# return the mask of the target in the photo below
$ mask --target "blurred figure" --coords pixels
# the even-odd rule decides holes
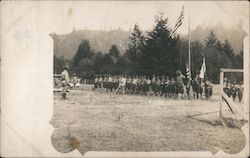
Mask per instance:
[[[196,70],[196,74],[193,82],[193,87],[192,85],[194,92],[193,96],[194,94],[194,98],[200,99],[199,98],[200,91],[201,87],[200,89],[200,83],[199,70]]]
[[[126,76],[126,81],[125,92],[129,94],[131,93],[131,80],[132,80],[130,76],[128,76],[130,75]]]
[[[70,81],[70,78],[68,72],[69,68],[66,64],[63,68],[63,70],[61,74],[62,80],[62,99],[66,99],[66,95],[68,90],[68,86]]]
[[[183,98],[184,88],[183,89],[184,85],[183,81],[185,78],[185,76],[180,72],[182,71],[176,71],[176,88],[178,96],[178,100],[179,99]]]
[[[60,82],[59,78],[57,77],[55,77],[53,81],[54,81],[54,86],[57,87],[59,86]]]
[[[234,102],[235,102],[237,94],[236,83],[237,82],[234,82],[231,87],[231,91],[230,89],[232,96]]]
[[[204,84],[205,81],[204,80],[200,78],[199,80],[200,88],[199,92],[200,94],[200,99],[203,99],[203,96],[205,96],[205,82]]]
[[[106,75],[104,75],[103,84],[104,91],[105,89],[107,93],[108,81],[108,76]]]
[[[121,77],[120,84],[120,86],[119,84],[121,91],[122,89],[122,93],[124,96],[125,92],[126,80],[126,79],[123,74]]]
[[[99,75],[98,84],[99,82],[98,87],[100,89],[104,88],[103,87],[103,79],[102,75]]]
[[[80,83],[81,81],[80,77],[77,77],[76,86],[76,88],[79,88],[80,87]]]
[[[175,81],[173,77],[170,82],[170,97],[174,97],[176,92],[175,83]]]
[[[97,89],[98,87],[98,75],[96,75],[94,81],[94,89]]]
[[[73,87],[74,89],[76,86],[77,81],[77,77],[75,73],[74,74],[72,79]]]
[[[165,97],[169,97],[170,99],[170,83],[169,76],[167,76],[164,84],[164,93]]]
[[[242,82],[238,85],[237,90],[237,95],[240,103],[242,100],[244,90],[243,87],[243,83]]]
[[[190,98],[190,94],[192,82],[192,79],[190,78],[188,79],[187,80],[186,87],[186,91],[188,98],[189,100]]]
[[[149,96],[151,92],[151,81],[149,77],[147,75],[146,82],[146,90],[147,96]]]
[[[161,85],[161,81],[159,76],[156,77],[156,82],[155,93],[156,97],[159,93],[160,94]]]
[[[112,92],[113,83],[113,79],[111,75],[109,73],[108,80],[108,89],[107,87],[108,91]]]
[[[205,81],[205,95],[206,99],[211,99],[213,86],[211,81],[210,81],[208,77]]]
[[[161,79],[160,86],[160,96],[166,95],[165,94],[165,76],[163,75]]]
[[[156,82],[156,78],[154,74],[152,78],[151,85],[152,93],[155,94],[156,92],[156,86],[157,88]]]

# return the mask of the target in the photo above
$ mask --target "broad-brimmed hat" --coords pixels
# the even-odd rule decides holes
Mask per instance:
[[[69,65],[65,65],[64,64],[63,69],[65,69],[69,70]]]
[[[179,70],[177,70],[176,73],[176,75],[181,75],[181,71]]]

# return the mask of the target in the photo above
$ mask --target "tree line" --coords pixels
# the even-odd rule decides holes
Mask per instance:
[[[96,52],[91,48],[88,40],[82,40],[75,55],[72,60],[64,60],[63,58],[59,58],[54,55],[54,73],[61,73],[63,65],[68,64],[70,65],[70,74],[76,74],[82,78],[89,79],[93,78],[97,74],[118,74],[123,73],[132,75],[136,74],[141,75],[163,75],[174,76],[177,70],[181,70],[185,75],[186,71],[186,65],[188,61],[188,42],[186,39],[182,39],[179,35],[172,36],[173,29],[169,25],[168,18],[165,18],[162,13],[155,17],[155,25],[152,30],[148,32],[142,32],[136,23],[130,37],[130,42],[125,53],[121,55],[116,45],[111,46],[108,53]],[[191,42],[191,60],[192,76],[194,77],[195,73],[200,71],[202,63],[202,57],[204,56],[206,60],[207,73],[206,75],[215,83],[219,83],[219,70],[222,68],[243,68],[243,51],[236,54],[228,40],[222,42],[217,38],[215,33],[211,30],[204,42],[196,41]]]

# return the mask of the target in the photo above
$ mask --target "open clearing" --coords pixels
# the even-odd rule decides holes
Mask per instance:
[[[62,100],[59,92],[54,94],[54,114],[51,123],[55,129],[52,135],[52,143],[57,150],[63,152],[69,152],[76,148],[83,154],[88,151],[210,151],[214,153],[221,149],[225,152],[233,154],[241,151],[244,147],[246,143],[246,138],[242,131],[238,128],[230,128],[222,126],[218,119],[219,113],[219,87],[215,85],[214,94],[211,100],[177,100],[154,96],[124,95],[95,91],[91,90],[90,86],[86,85],[82,85],[80,89],[70,91],[67,96],[68,100]]]

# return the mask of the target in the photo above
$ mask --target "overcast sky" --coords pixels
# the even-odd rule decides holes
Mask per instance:
[[[70,1],[72,2],[64,1],[47,1],[33,2],[35,1],[13,2],[8,1],[8,5],[14,3],[14,8],[9,11],[13,18],[12,22],[17,24],[18,18],[25,16],[27,18],[33,16],[39,20],[39,25],[43,25],[53,33],[63,34],[71,32],[74,28],[77,30],[83,30],[87,29],[94,30],[103,30],[116,29],[120,28],[126,30],[131,30],[136,22],[143,31],[153,29],[154,23],[154,16],[159,12],[164,12],[165,17],[169,17],[169,23],[172,28],[175,24],[180,13],[183,4],[185,9],[184,13],[185,15],[183,25],[179,28],[178,33],[185,34],[188,32],[188,15],[190,15],[190,25],[192,30],[199,25],[206,26],[213,26],[217,24],[222,24],[227,27],[238,27],[241,25],[249,31],[249,2],[238,1],[222,1],[218,2],[212,1],[187,1],[189,2],[181,1],[174,1],[176,2],[168,1],[116,1]],[[19,14],[23,11],[23,15],[14,15]],[[36,7],[32,7],[32,5],[36,5]]]
[[[54,16],[58,16],[58,22],[63,26],[63,30],[56,30],[62,32],[70,32],[74,27],[76,30],[83,29],[87,29],[96,30],[105,29],[109,30],[110,28],[115,29],[120,28],[126,30],[132,29],[136,22],[142,30],[148,30],[152,28],[154,24],[154,17],[159,11],[164,12],[164,15],[169,18],[170,26],[174,26],[179,15],[183,4],[186,11],[184,11],[185,17],[182,25],[179,29],[179,33],[186,34],[188,29],[188,13],[190,16],[190,23],[191,29],[194,29],[197,25],[212,26],[220,23],[228,27],[237,27],[240,25],[248,25],[249,13],[249,2],[234,2],[230,1],[212,2],[208,1],[202,2],[198,1],[190,2],[174,1],[176,2],[164,1],[154,1],[156,2],[148,1],[140,2],[126,1],[128,2],[120,1],[108,1],[104,2],[102,1],[90,2],[86,1],[84,2],[75,1],[71,2],[63,2],[58,5],[43,6],[54,10],[55,12]]]

